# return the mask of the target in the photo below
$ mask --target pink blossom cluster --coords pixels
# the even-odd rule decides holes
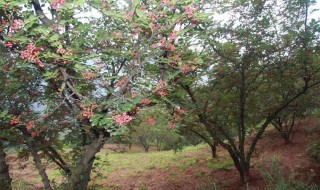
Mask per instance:
[[[58,48],[56,51],[57,54],[60,54],[68,56],[72,56],[73,55],[72,51],[64,48]]]
[[[117,124],[122,125],[123,123],[127,123],[131,121],[132,119],[132,117],[128,115],[127,114],[125,111],[124,113],[113,116],[112,117],[112,118]]]
[[[32,130],[34,128],[34,124],[31,120],[27,125],[27,127],[26,127],[28,131]]]
[[[170,35],[169,38],[169,40],[168,41],[172,43],[173,42],[177,39],[177,31],[175,30],[173,30]]]
[[[110,3],[106,0],[105,0],[101,2],[101,4],[103,7],[109,4]]]
[[[152,12],[149,12],[149,16],[154,23],[157,23],[158,21],[158,15]]]
[[[176,122],[180,120],[181,119],[181,115],[185,113],[184,109],[182,108],[176,108],[174,114],[173,113],[174,118],[174,122],[175,120]]]
[[[149,118],[148,121],[149,125],[153,126],[154,124],[155,126],[155,119],[153,118]]]
[[[11,41],[7,41],[9,42],[6,42],[5,46],[8,47],[12,47],[13,43]]]
[[[7,23],[5,20],[1,20],[1,24],[4,25],[8,24]],[[4,31],[4,29],[0,27],[0,33]]]
[[[28,131],[31,131],[30,135],[32,136],[30,137],[34,137],[37,136],[37,133],[36,133],[34,124],[31,120],[27,125],[27,127],[26,127]]]
[[[21,19],[14,19],[13,22],[12,26],[10,26],[10,29],[14,31],[18,30],[22,27],[23,23]]]
[[[97,104],[93,103],[90,103],[89,106],[88,106],[81,104],[80,107],[83,111],[82,114],[83,117],[90,119],[93,115],[94,114],[93,110],[98,107]]]
[[[196,9],[196,8],[191,6],[187,6],[185,9],[185,12],[188,16],[188,18],[193,18],[194,16],[194,12]]]
[[[159,43],[156,43],[151,46],[154,48],[163,47],[167,50],[169,50],[174,51],[176,48],[172,42],[173,42],[176,37],[173,35],[172,34],[171,38],[169,38],[168,42],[165,37],[160,36],[159,39]]]
[[[54,10],[59,11],[60,6],[64,4],[65,2],[65,0],[54,0],[51,4],[53,9],[56,9]]]
[[[31,132],[31,137],[33,137],[37,136],[37,133],[34,131]]]
[[[121,80],[114,85],[118,87],[119,87],[123,85],[124,85],[124,84],[126,80],[126,78],[125,78]]]
[[[168,91],[168,89],[167,91],[168,85],[166,83],[161,80],[160,80],[157,87],[156,88],[157,93],[162,97],[166,95],[167,95]]]
[[[133,20],[134,11],[130,10],[131,11],[127,11],[128,19],[129,22],[132,22]]]
[[[179,69],[183,71],[184,74],[188,73],[190,71],[194,69],[190,66],[188,65],[181,65],[180,64]]]
[[[58,48],[56,51],[57,54],[62,54],[63,56],[66,52],[66,49],[62,48]]]
[[[41,48],[37,48],[33,43],[29,43],[25,50],[21,52],[21,57],[22,59],[26,59],[33,62],[37,63],[40,67],[43,67],[44,66],[43,62],[39,60],[39,57]]]
[[[168,0],[162,0],[162,4],[165,5],[170,1]]]
[[[151,101],[147,98],[143,98],[141,101],[141,103],[147,105],[151,103]]]
[[[167,128],[172,129],[176,128],[177,126],[178,125],[174,122],[172,121],[167,123]]]
[[[13,125],[21,123],[21,115],[17,116],[19,117],[15,117],[10,120],[10,124]]]
[[[84,71],[86,72],[82,73],[83,74],[81,75],[87,79],[91,79],[96,77],[95,73],[94,73],[91,71]]]
[[[73,55],[72,51],[68,50],[64,48],[58,48],[56,51],[57,54],[61,54],[63,56],[71,56]],[[68,62],[68,60],[66,59],[61,59],[57,58],[56,60],[55,58],[55,62],[59,63],[61,62],[65,64],[69,63]]]

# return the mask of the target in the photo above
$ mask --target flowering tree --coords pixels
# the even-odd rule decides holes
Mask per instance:
[[[38,81],[38,85],[33,85],[33,92],[38,92],[35,97],[35,102],[43,104],[38,114],[31,116],[15,112],[8,107],[2,111],[2,120],[12,128],[19,130],[24,137],[23,143],[27,144],[44,183],[45,189],[52,189],[50,181],[41,163],[38,151],[44,151],[46,155],[58,165],[68,178],[67,189],[86,189],[90,180],[90,175],[96,155],[102,147],[106,139],[112,135],[116,135],[126,131],[125,125],[135,118],[140,106],[147,103],[145,98],[151,95],[165,97],[168,92],[168,87],[164,77],[166,70],[168,66],[179,67],[184,70],[190,67],[178,63],[179,54],[187,45],[188,41],[184,39],[178,40],[179,36],[190,34],[206,18],[197,9],[202,8],[198,3],[190,4],[186,1],[130,1],[129,3],[112,1],[77,1],[71,2],[62,0],[44,1],[32,0],[31,3],[18,1],[5,1],[0,2],[1,21],[0,34],[2,45],[8,49],[8,56],[13,60],[2,66],[11,72],[23,74]],[[60,133],[64,133],[64,141],[74,145],[71,158],[72,162],[68,163],[61,155],[64,151],[54,148],[57,141],[46,142]],[[15,103],[24,105],[33,112],[37,110],[31,105],[17,99]],[[148,72],[158,70],[159,78],[148,78]],[[50,121],[59,126],[55,129],[45,125]],[[176,46],[179,42],[184,45],[179,50]],[[86,10],[91,10],[86,13],[93,16],[83,16]]]

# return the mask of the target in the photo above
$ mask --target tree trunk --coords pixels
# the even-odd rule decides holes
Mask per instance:
[[[249,164],[246,162],[241,162],[241,161],[234,152],[228,150],[229,153],[239,174],[240,175],[240,179],[241,183],[245,184],[246,183],[250,180],[250,162]]]
[[[147,146],[144,146],[145,152],[148,152],[149,148],[149,145],[145,145]]]
[[[90,176],[95,158],[95,155],[100,151],[104,144],[105,140],[104,134],[100,134],[99,137],[94,140],[91,144],[87,145],[86,149],[83,153],[80,159],[76,165],[71,171],[71,175],[70,180],[68,184],[68,190],[84,190],[88,189],[88,184],[90,181]]]
[[[37,168],[42,179],[43,185],[44,183],[44,188],[47,190],[52,190],[51,184],[45,169],[42,164],[40,156],[38,155],[38,151],[36,149],[34,142],[32,138],[30,138],[27,143],[27,145],[30,151],[34,161],[36,168]]]
[[[129,150],[131,150],[132,146],[132,145],[131,141],[128,145],[129,146]]]
[[[6,154],[4,150],[3,143],[1,139],[0,142],[0,189],[7,190],[11,190],[11,182],[12,180],[9,174],[9,167],[5,160]]]
[[[216,158],[217,156],[217,154],[216,143],[212,143],[214,144],[209,144],[211,148],[211,150],[212,158]]]

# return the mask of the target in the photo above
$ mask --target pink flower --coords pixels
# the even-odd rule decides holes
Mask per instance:
[[[167,128],[172,129],[176,128],[177,126],[175,122],[169,122],[168,121]]]
[[[141,101],[142,104],[146,104],[144,105],[150,104],[151,101],[147,98],[143,98]]]
[[[10,120],[10,124],[13,125],[21,123],[21,115],[17,116],[19,117],[15,117]]]
[[[174,32],[173,30],[169,37],[169,42],[173,42],[177,37],[177,31],[174,30]]]
[[[43,62],[39,60],[39,57],[41,48],[37,48],[33,43],[29,43],[25,50],[21,52],[21,57],[22,59],[26,59],[32,62],[36,63],[41,67],[45,66],[44,65]]]
[[[181,65],[180,64],[179,69],[183,71],[184,74],[185,72],[185,74],[192,70],[193,70],[191,66],[187,65]]]
[[[51,4],[53,9],[56,9],[54,10],[59,11],[61,4],[62,6],[65,2],[65,0],[54,0]]]
[[[94,114],[93,110],[98,107],[97,104],[93,103],[90,103],[89,106],[88,106],[81,104],[80,107],[83,111],[82,114],[82,116],[88,119],[90,119],[93,115]]]
[[[32,131],[34,132],[31,132],[31,137],[35,137],[37,135],[36,132]]]
[[[84,71],[86,72],[82,73],[83,77],[85,77],[87,79],[91,79],[96,77],[95,73],[94,73],[91,71]]]
[[[66,49],[62,48],[60,48],[56,50],[57,55],[58,54],[62,54],[62,55],[66,53]]]
[[[125,83],[126,79],[127,78],[125,78],[121,80],[114,85],[120,87],[121,86]]]
[[[192,18],[194,15],[194,11],[197,9],[194,7],[188,6],[185,8],[185,12],[188,16],[188,18]]]
[[[124,113],[113,116],[112,117],[113,120],[120,125],[124,124],[122,123],[127,123],[131,121],[132,119],[132,117],[128,115],[127,114],[125,111]]]
[[[12,26],[10,26],[10,29],[13,30],[17,30],[21,28],[23,24],[21,19],[14,19]]]
[[[104,6],[108,5],[108,1],[104,0],[105,1],[102,1],[101,5]]]
[[[9,41],[4,45],[7,47],[11,47],[13,45],[11,41]]]
[[[155,119],[153,118],[149,118],[149,119],[148,121],[149,125],[153,126],[155,123]]]
[[[34,128],[34,125],[32,121],[30,121],[27,125],[27,130],[32,130],[30,129]]]
[[[155,14],[151,12],[149,12],[149,15],[152,21],[156,23],[158,22],[158,15]]]
[[[169,0],[162,0],[162,4],[165,5],[166,5]]]
[[[161,80],[160,79],[158,86],[156,88],[157,93],[161,96],[163,97],[163,96],[167,95],[168,92],[167,87],[168,87],[166,83]]]

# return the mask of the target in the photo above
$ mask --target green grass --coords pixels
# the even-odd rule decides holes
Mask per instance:
[[[57,170],[52,170],[48,171],[48,176],[50,176],[51,181],[52,179],[56,179],[62,177],[62,175],[60,171],[56,169]]]
[[[117,175],[124,178],[137,175],[148,173],[148,171],[157,169],[176,168],[173,173],[170,174],[170,180],[180,177],[185,170],[198,164],[204,164],[211,168],[218,169],[225,168],[229,168],[233,166],[232,160],[227,158],[225,155],[219,155],[218,159],[211,159],[210,149],[208,149],[207,145],[202,144],[197,146],[190,146],[185,148],[181,151],[175,153],[172,151],[153,151],[146,153],[144,152],[130,151],[126,153],[110,153],[106,154],[106,150],[103,150],[97,155],[99,159],[94,162],[97,166],[92,172],[92,178],[94,179],[90,185],[99,187],[98,189],[104,188],[105,189],[119,187],[119,184],[110,181],[110,175],[114,174],[114,172],[118,172]],[[51,180],[60,181],[63,176],[59,170],[50,169],[47,171],[48,175]],[[15,185],[16,189],[29,189],[28,185],[22,181],[16,181]],[[207,174],[200,171],[195,174],[196,179]],[[145,184],[141,184],[140,189],[145,189]],[[41,181],[40,177],[39,179],[34,179],[31,181]],[[108,181],[108,185],[106,188],[106,179]],[[203,151],[204,147],[207,150]],[[21,187],[26,185],[26,188]]]
[[[16,190],[29,190],[31,187],[32,186],[21,179],[18,180],[13,182],[12,184],[12,188]]]
[[[233,165],[233,160],[230,158],[225,158],[224,161],[220,162],[214,161],[216,160],[212,160],[208,163],[208,167],[210,168],[217,169],[228,169],[232,168],[234,164]]]

